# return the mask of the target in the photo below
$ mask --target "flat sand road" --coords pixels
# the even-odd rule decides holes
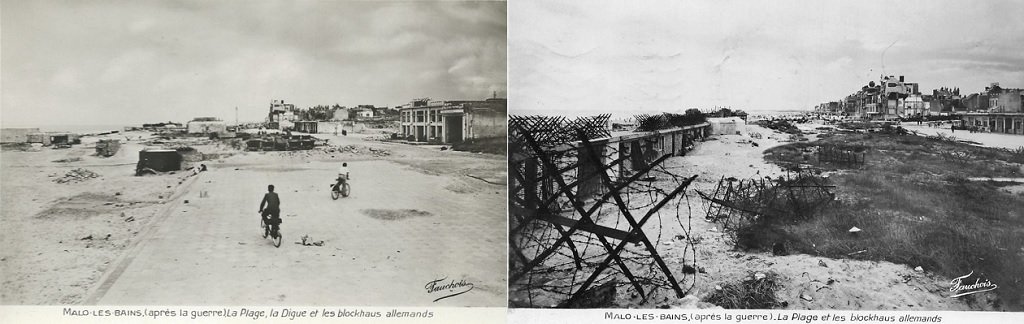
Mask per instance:
[[[429,175],[408,166],[381,160],[351,162],[352,196],[332,201],[328,188],[338,164],[319,161],[293,164],[224,166],[200,174],[181,197],[168,203],[166,214],[160,215],[149,232],[109,270],[84,303],[89,304],[122,305],[234,305],[501,306],[505,305],[505,186],[484,184],[481,190],[461,193],[444,189],[463,175]],[[274,184],[281,198],[284,241],[279,249],[260,234],[258,206],[268,184]],[[449,291],[427,292],[427,283],[442,278],[473,284],[469,292],[434,302]],[[323,246],[305,246],[294,243],[306,234],[314,241],[324,241]],[[409,209],[428,213],[409,213]]]

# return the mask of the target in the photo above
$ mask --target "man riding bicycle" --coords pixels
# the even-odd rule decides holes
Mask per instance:
[[[341,167],[339,168],[336,183],[333,187],[332,190],[336,191],[340,191],[340,186],[345,183],[346,183],[349,178],[349,170],[347,166],[347,163],[343,163]]]
[[[261,203],[259,211],[260,212],[265,223],[271,226],[271,232],[276,237],[278,230],[278,225],[281,223],[279,206],[280,202],[278,195],[274,191],[274,185],[268,185],[268,193],[265,194]]]

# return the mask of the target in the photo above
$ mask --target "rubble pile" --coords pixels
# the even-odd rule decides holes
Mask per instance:
[[[791,134],[801,134],[801,131],[792,123],[788,121],[784,120],[765,120],[757,122],[760,126],[781,132]]]
[[[86,169],[82,168],[77,168],[67,172],[64,176],[56,177],[56,173],[50,176],[57,178],[52,181],[58,183],[72,183],[84,181],[93,178],[97,178],[101,176],[96,173]]]
[[[347,153],[359,155],[372,155],[376,157],[380,157],[392,155],[390,151],[385,149],[380,149],[372,147],[368,147],[355,145],[346,145],[343,146],[327,148],[327,152],[332,153]]]
[[[328,156],[333,157],[336,155],[349,155],[370,156],[378,158],[388,157],[393,153],[387,149],[356,145],[344,145],[342,146],[325,146],[307,150],[285,151],[280,152],[281,156],[308,158]]]

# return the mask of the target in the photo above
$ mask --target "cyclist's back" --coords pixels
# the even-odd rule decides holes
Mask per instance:
[[[280,211],[280,200],[278,195],[274,192],[267,192],[264,196],[262,204],[266,204],[265,210],[276,211]]]
[[[280,200],[278,195],[274,191],[274,186],[269,184],[268,189],[268,193],[265,194],[261,202],[259,211],[262,213],[265,218],[270,215],[269,219],[279,219],[280,209]]]

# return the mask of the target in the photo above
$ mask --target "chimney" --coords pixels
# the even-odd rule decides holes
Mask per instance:
[[[904,76],[900,75],[902,76],[899,76],[899,82],[904,82]]]

